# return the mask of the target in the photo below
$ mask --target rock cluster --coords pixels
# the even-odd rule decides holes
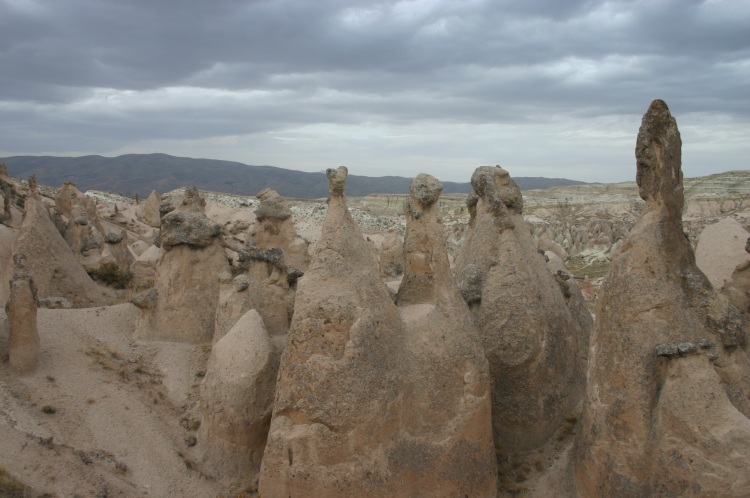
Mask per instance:
[[[697,268],[690,243],[684,234],[681,219],[684,200],[681,165],[681,139],[676,123],[664,101],[655,100],[643,118],[636,145],[637,181],[641,197],[647,202],[645,210],[612,263],[598,308],[596,328],[593,335],[583,419],[575,457],[577,492],[583,496],[738,496],[750,494],[750,398],[750,379],[743,318],[712,287],[705,275]],[[712,350],[709,354],[694,354],[705,348]]]
[[[479,496],[494,493],[495,466],[489,438],[486,365],[470,333],[460,340],[460,314],[442,326],[445,343],[433,345],[433,326],[452,309],[438,305],[441,284],[426,288],[428,269],[419,263],[443,237],[432,240],[436,228],[415,227],[414,252],[408,274],[416,289],[405,288],[401,295],[409,317],[406,326],[384,286],[367,242],[363,239],[346,206],[344,191],[347,169],[328,170],[330,196],[326,218],[307,273],[299,282],[289,341],[281,360],[272,421],[261,471],[259,492],[264,496],[411,496],[421,494],[432,496],[452,496],[465,492]],[[442,285],[448,277],[446,253],[435,258],[442,260]],[[455,362],[457,368],[446,368],[442,361]],[[461,303],[453,288],[453,303]],[[428,187],[431,196],[440,193]]]
[[[76,307],[96,306],[104,301],[103,293],[91,279],[79,262],[71,249],[55,226],[38,193],[33,190],[26,200],[24,218],[13,245],[13,253],[24,254],[28,262],[28,270],[34,280],[39,298],[56,297],[65,297]]]
[[[266,327],[272,336],[285,335],[288,331],[292,313],[297,279],[303,275],[309,263],[308,242],[297,234],[291,216],[291,211],[282,197],[270,189],[265,189],[258,194],[260,202],[255,212],[256,221],[249,229],[247,244],[241,247],[233,246],[233,252],[237,255],[233,278],[225,278],[221,287],[214,340],[218,340],[248,309],[256,309],[262,317]]]

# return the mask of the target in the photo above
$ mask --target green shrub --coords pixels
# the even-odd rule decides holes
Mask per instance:
[[[119,266],[114,262],[109,262],[101,265],[96,269],[89,271],[89,275],[94,279],[117,289],[123,289],[130,280],[132,276],[129,272],[121,270]]]

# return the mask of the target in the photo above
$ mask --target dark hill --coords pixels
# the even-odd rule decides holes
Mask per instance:
[[[181,187],[193,185],[204,190],[245,195],[254,195],[264,188],[271,187],[283,196],[293,198],[319,198],[327,196],[327,180],[324,172],[309,173],[268,166],[252,166],[241,163],[228,161],[177,157],[159,153],[155,154],[129,154],[112,158],[95,155],[78,157],[18,156],[0,158],[7,165],[9,175],[18,178],[27,178],[33,174],[41,184],[60,186],[66,181],[73,181],[81,191],[96,189],[132,196],[136,195],[147,196],[152,189],[162,193]],[[347,194],[351,196],[362,196],[376,193],[385,194],[407,194],[411,179],[393,176],[373,177],[350,175],[347,182]],[[583,182],[561,179],[517,177],[516,181],[522,190],[547,188],[555,186],[582,184]],[[444,182],[444,193],[467,193],[471,191],[470,183]]]

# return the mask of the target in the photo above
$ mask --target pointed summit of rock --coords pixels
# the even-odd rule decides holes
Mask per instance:
[[[741,314],[713,289],[705,275],[696,266],[693,251],[683,229],[681,214],[683,199],[680,138],[676,123],[664,102],[657,99],[644,115],[636,146],[637,178],[640,194],[647,202],[645,210],[612,262],[598,307],[596,325],[592,338],[584,412],[575,454],[577,491],[582,496],[750,496],[750,408],[746,324]]]
[[[344,193],[347,168],[328,169],[330,198],[327,214],[307,272],[298,282],[294,314],[279,371],[273,417],[263,460],[259,485],[259,492],[266,497],[307,496],[396,496],[400,481],[394,475],[400,470],[394,466],[400,406],[398,396],[401,380],[399,354],[402,350],[403,334],[400,316],[380,279],[376,261],[347,208]]]

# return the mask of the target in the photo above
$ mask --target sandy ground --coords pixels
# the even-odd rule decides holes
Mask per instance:
[[[5,312],[0,312],[0,349],[4,357],[0,367],[0,463],[8,473],[34,489],[32,497],[46,492],[58,497],[91,496],[217,497],[229,492],[202,470],[194,448],[188,447],[185,439],[195,434],[197,390],[207,359],[206,347],[172,343],[136,343],[131,339],[138,309],[129,304],[73,310],[39,310],[38,318],[42,350],[39,369],[31,375],[20,376],[10,371],[7,361],[7,328]]]

